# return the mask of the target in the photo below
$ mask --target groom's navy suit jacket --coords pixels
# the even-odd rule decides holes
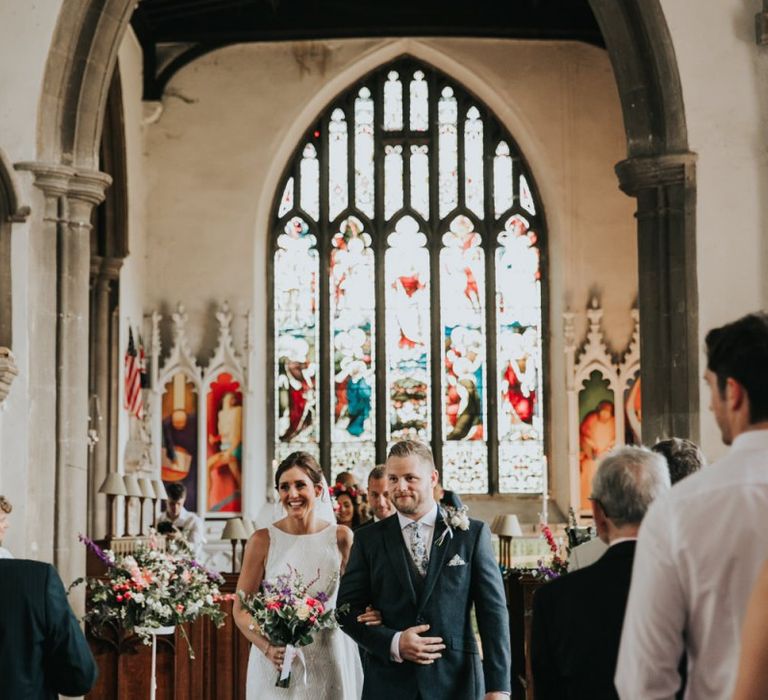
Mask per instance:
[[[86,640],[69,606],[62,582],[55,569],[49,564],[25,560],[1,559],[0,564],[0,697],[16,700],[54,700],[58,695],[77,696],[86,693],[94,683],[97,675],[97,668]]]
[[[348,564],[340,585],[338,606],[350,606],[340,617],[344,631],[368,652],[363,695],[364,700],[430,698],[465,700],[481,699],[486,691],[510,691],[511,660],[508,614],[501,575],[493,554],[488,527],[480,521],[470,520],[469,530],[454,529],[439,543],[447,527],[440,516],[436,522],[427,575],[418,580],[404,542],[398,517],[393,516],[356,532]],[[442,637],[446,646],[441,658],[430,665],[421,665],[406,661],[399,663],[390,660],[390,646],[395,633],[420,624],[431,625],[425,636]],[[382,626],[367,626],[355,620],[368,604],[382,613]],[[471,623],[471,610],[474,602],[483,649],[482,665]]]

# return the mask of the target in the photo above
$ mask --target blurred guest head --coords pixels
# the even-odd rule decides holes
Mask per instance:
[[[616,448],[607,454],[601,462],[592,483],[592,508],[598,535],[606,544],[621,537],[636,537],[639,526],[651,502],[670,487],[670,477],[665,459],[660,455],[644,447],[628,447]]]
[[[707,463],[699,446],[689,440],[681,438],[671,438],[657,442],[651,450],[662,455],[666,459],[670,475],[671,483],[673,484],[701,469]]]
[[[384,465],[377,465],[371,471],[368,477],[368,504],[376,519],[382,520],[388,517],[394,513],[394,509],[390,500],[387,488],[386,470]]]

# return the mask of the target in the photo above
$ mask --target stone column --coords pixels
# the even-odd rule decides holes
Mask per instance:
[[[93,447],[90,462],[91,466],[90,485],[91,501],[89,505],[90,517],[90,531],[95,538],[106,537],[108,528],[107,497],[97,492],[106,477],[109,469],[110,429],[110,367],[112,312],[110,301],[112,286],[117,278],[123,261],[119,258],[101,258],[98,262],[98,269],[95,282],[94,317],[91,322],[92,334],[90,349],[94,354],[92,361],[94,375],[91,387],[92,394],[97,397],[101,421],[89,427],[98,431],[98,441]],[[94,403],[89,403],[92,421],[97,421]]]
[[[29,229],[29,265],[27,273],[30,281],[28,304],[31,311],[26,321],[29,338],[28,362],[29,402],[29,463],[35,470],[30,476],[28,488],[28,518],[26,524],[30,557],[55,563],[54,553],[57,468],[56,406],[57,396],[56,381],[57,271],[57,240],[65,222],[59,217],[63,199],[76,170],[67,166],[34,162],[25,162],[14,165],[17,170],[31,172],[34,176],[34,183],[44,196],[42,216],[38,213],[33,214]]]
[[[643,416],[643,441],[648,445],[663,437],[682,437],[699,441],[699,359],[702,351],[698,344],[698,301],[695,229],[695,154],[687,153],[633,158],[620,162],[616,167],[621,189],[629,195],[637,198],[640,332]]]
[[[87,532],[88,452],[87,434],[88,426],[89,298],[91,217],[94,207],[102,201],[111,179],[108,175],[94,171],[78,171],[69,183],[66,201],[65,224],[61,227],[58,245],[57,403],[57,454],[56,521],[54,548],[55,563],[66,585],[85,573],[85,549],[78,541],[78,534]],[[72,603],[83,605],[81,599]]]

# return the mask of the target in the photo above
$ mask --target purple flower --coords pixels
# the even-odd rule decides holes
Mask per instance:
[[[91,550],[97,557],[100,560],[109,568],[114,568],[114,563],[107,555],[104,550],[100,547],[90,538],[81,534],[79,536],[79,540],[85,544],[87,548]]]

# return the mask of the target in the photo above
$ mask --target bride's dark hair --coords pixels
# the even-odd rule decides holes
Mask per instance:
[[[276,471],[275,476],[275,488],[279,490],[279,484],[282,474],[288,470],[295,467],[302,469],[315,485],[321,485],[323,476],[322,471],[317,461],[311,454],[302,451],[298,451],[290,454],[281,462]]]

